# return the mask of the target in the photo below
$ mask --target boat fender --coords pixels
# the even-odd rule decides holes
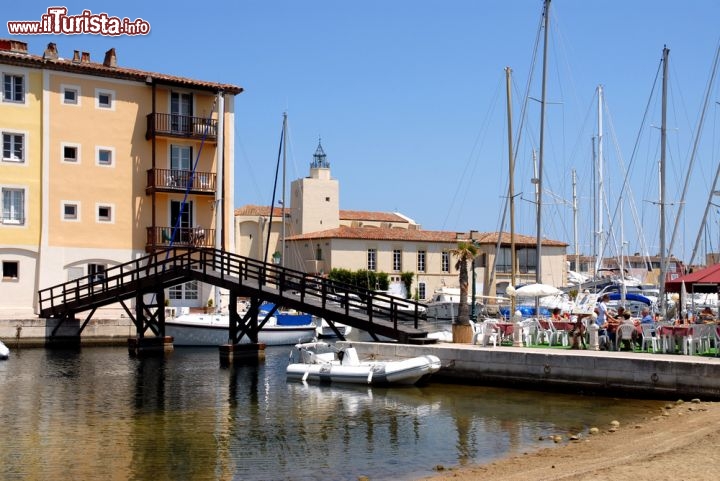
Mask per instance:
[[[367,381],[368,384],[371,384],[373,375],[373,371],[372,368],[368,374]]]
[[[303,383],[304,382],[305,383],[308,377],[310,372],[310,368],[308,367],[306,371],[303,375],[301,379]]]

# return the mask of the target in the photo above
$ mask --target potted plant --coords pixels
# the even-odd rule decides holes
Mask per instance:
[[[212,298],[208,300],[205,312],[207,314],[211,313],[213,310],[214,303]]]

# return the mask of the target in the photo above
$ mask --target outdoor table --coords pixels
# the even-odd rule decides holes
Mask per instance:
[[[510,322],[497,322],[492,324],[497,328],[500,338],[500,343],[501,343],[511,337],[514,331],[514,324]]]
[[[663,338],[663,343],[664,351],[668,353],[674,353],[679,340],[681,343],[680,350],[685,353],[684,340],[688,335],[690,330],[690,326],[662,326],[656,331],[659,331],[659,335]]]

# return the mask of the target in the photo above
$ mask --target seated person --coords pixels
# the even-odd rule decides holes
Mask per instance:
[[[574,326],[569,333],[572,341],[570,349],[580,349],[580,344],[582,344],[582,348],[586,350],[585,335],[586,331],[586,327],[583,318],[590,316],[587,314],[580,314],[574,321]]]
[[[563,321],[564,319],[561,315],[561,309],[557,307],[553,308],[552,313],[550,320],[554,322]]]
[[[715,316],[711,308],[708,306],[706,306],[697,317],[695,323],[711,323],[715,322]]]

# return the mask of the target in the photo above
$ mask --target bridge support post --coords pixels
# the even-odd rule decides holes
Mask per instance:
[[[173,352],[174,348],[173,342],[174,340],[172,336],[154,337],[138,337],[132,338],[128,338],[128,350],[130,355],[134,357],[157,356],[164,356]]]
[[[265,349],[266,345],[261,343],[251,343],[247,344],[227,344],[219,346],[220,363],[222,367],[228,367],[232,365],[243,364],[247,365],[257,364],[265,360]]]

